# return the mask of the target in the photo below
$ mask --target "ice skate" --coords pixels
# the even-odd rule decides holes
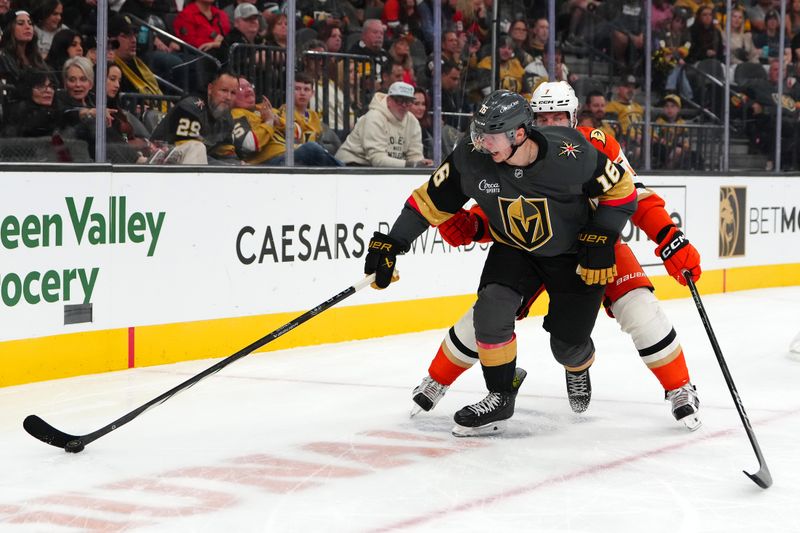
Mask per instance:
[[[415,405],[411,408],[410,416],[413,417],[423,410],[428,411],[433,409],[445,394],[449,387],[438,382],[429,376],[426,376],[418,386],[412,391],[412,399]]]
[[[575,413],[583,413],[588,409],[591,398],[591,385],[589,373],[589,368],[582,371],[576,372],[566,371],[566,383],[569,402],[572,409]]]
[[[457,412],[454,417],[456,424],[451,433],[457,437],[481,436],[501,433],[505,429],[506,421],[514,414],[515,400],[519,389],[527,374],[525,370],[517,367],[513,381],[513,392],[491,392],[482,400],[478,403],[466,406]]]
[[[670,401],[672,413],[675,419],[681,422],[691,431],[698,429],[702,424],[698,416],[698,412],[700,404],[695,385],[689,383],[679,388],[665,392],[665,400]]]

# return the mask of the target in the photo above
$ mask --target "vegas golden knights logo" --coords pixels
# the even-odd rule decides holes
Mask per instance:
[[[725,257],[745,256],[745,224],[744,226],[746,203],[746,187],[720,187],[720,204],[719,211],[720,215],[719,228],[719,257]]]
[[[521,196],[515,199],[498,198],[500,210],[506,235],[511,239],[512,243],[527,251],[533,251],[548,242],[552,236],[552,231],[547,203],[547,199],[541,198],[530,199]]]

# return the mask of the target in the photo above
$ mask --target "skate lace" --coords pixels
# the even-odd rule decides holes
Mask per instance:
[[[422,394],[432,400],[436,399],[444,394],[448,387],[430,378],[426,378],[425,382],[422,389]]]
[[[489,413],[500,405],[502,399],[500,393],[489,393],[484,399],[477,403],[466,407],[478,415],[481,415]]]
[[[673,411],[682,406],[687,405],[695,405],[696,392],[692,386],[687,384],[679,388],[667,392],[667,398],[671,403]]]
[[[588,390],[586,377],[588,373],[584,372],[578,374],[574,374],[568,371],[567,375],[568,391],[570,395],[588,395]]]

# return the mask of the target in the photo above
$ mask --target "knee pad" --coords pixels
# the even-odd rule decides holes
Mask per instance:
[[[509,341],[513,336],[516,311],[520,307],[522,296],[514,290],[504,285],[492,283],[481,289],[478,293],[478,299],[474,307],[474,314],[473,318],[475,337],[481,342],[489,344],[496,344]]]
[[[550,340],[551,350],[556,361],[572,370],[579,370],[586,366],[593,360],[594,350],[594,346],[593,342],[590,338],[579,344],[572,344],[561,340],[551,335]]]
[[[652,292],[645,288],[638,288],[626,294],[612,304],[611,309],[622,330],[630,335],[643,361],[649,366],[669,356],[680,349],[680,344],[671,322],[662,309],[658,300]]]

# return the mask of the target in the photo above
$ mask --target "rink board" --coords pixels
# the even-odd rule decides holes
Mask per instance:
[[[365,246],[375,229],[387,230],[411,191],[427,179],[424,174],[293,174],[180,172],[165,174],[101,172],[81,173],[5,173],[0,210],[0,386],[191,359],[228,356],[354,283],[361,276]],[[800,284],[800,178],[652,176],[645,181],[666,200],[668,209],[702,255],[704,273],[699,285],[703,294]],[[270,350],[448,327],[471,305],[486,247],[450,248],[432,228],[416,242],[414,251],[398,259],[402,280],[385,291],[364,290],[264,348]],[[645,235],[628,227],[623,235],[651,276],[661,298],[687,297],[687,290],[668,278]],[[546,311],[546,299],[534,308],[535,315]]]

